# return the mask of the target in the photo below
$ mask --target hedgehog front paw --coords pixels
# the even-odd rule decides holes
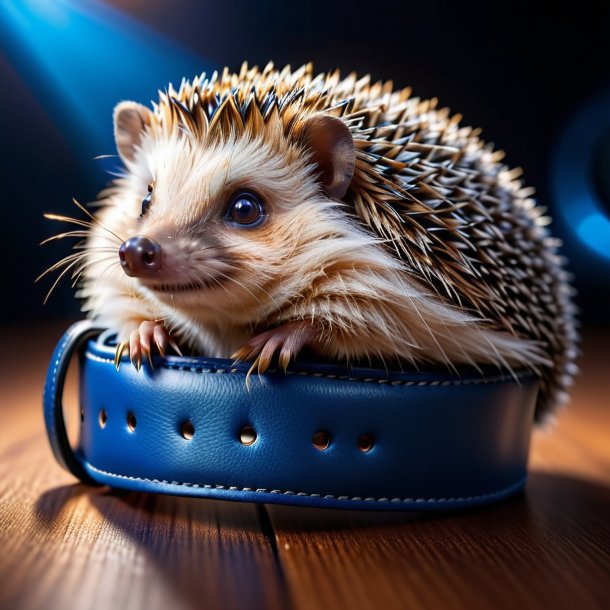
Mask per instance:
[[[115,365],[118,371],[122,354],[127,348],[132,365],[138,370],[140,370],[143,358],[147,359],[151,367],[153,366],[152,357],[155,347],[160,356],[164,356],[168,346],[172,347],[178,354],[182,355],[178,346],[162,323],[149,321],[145,321],[140,324],[139,328],[133,331],[129,337],[129,341],[120,343],[115,354]]]
[[[320,330],[316,325],[303,321],[287,323],[254,336],[242,347],[233,354],[232,358],[239,361],[253,361],[249,374],[255,370],[260,374],[267,371],[275,354],[279,352],[278,361],[281,368],[286,370],[291,360],[296,357],[304,346],[314,347],[319,341]]]

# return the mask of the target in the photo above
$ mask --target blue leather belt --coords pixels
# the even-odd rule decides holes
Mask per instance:
[[[246,385],[247,364],[234,365],[229,360],[194,357],[155,357],[153,370],[147,365],[138,372],[126,358],[118,372],[114,364],[114,347],[108,334],[86,320],[71,326],[57,345],[50,364],[43,401],[49,439],[57,461],[84,482],[140,491],[246,501],[341,508],[419,510],[478,506],[500,500],[520,490],[525,482],[528,451],[538,380],[524,372],[516,379],[497,372],[456,377],[440,373],[402,373],[324,364],[298,364],[286,374],[275,370],[260,377],[253,374],[249,390]],[[70,447],[65,428],[62,402],[63,384],[73,352],[80,353],[81,431],[77,447]]]

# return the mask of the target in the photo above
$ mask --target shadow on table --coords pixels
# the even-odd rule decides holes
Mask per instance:
[[[561,474],[541,472],[531,472],[525,490],[508,499],[486,507],[445,511],[407,512],[352,511],[281,506],[268,507],[274,524],[281,523],[283,529],[302,533],[357,528],[390,527],[411,524],[411,531],[426,524],[443,529],[450,527],[452,523],[470,523],[519,528],[523,533],[536,534],[543,523],[559,527],[562,520],[589,519],[591,525],[610,513],[610,487],[591,481],[575,478]],[[532,518],[535,518],[536,530],[530,527]]]
[[[93,540],[103,556],[109,544],[118,544],[127,550],[135,545],[140,548],[128,554],[138,565],[127,565],[122,569],[129,574],[135,574],[138,583],[134,588],[149,610],[166,608],[169,600],[173,609],[209,608],[227,610],[248,608],[270,610],[289,607],[282,575],[274,556],[273,544],[261,526],[261,513],[264,509],[255,505],[201,500],[200,499],[110,490],[106,487],[89,487],[80,483],[53,489],[41,495],[36,503],[37,521],[40,527],[51,528],[59,523],[68,523],[67,535],[82,535],[71,521],[71,513],[78,512],[81,519],[92,525],[91,532],[101,532],[99,543]],[[109,578],[107,586],[114,586]]]
[[[283,526],[303,532],[377,526],[389,526],[435,522],[446,526],[448,521],[481,521],[524,526],[534,514],[539,525],[548,518],[557,525],[557,519],[572,518],[576,516],[594,518],[610,515],[610,487],[595,482],[552,473],[532,472],[529,477],[525,491],[497,504],[481,508],[432,512],[371,511],[304,508],[291,506],[265,505],[274,520],[281,518]],[[207,527],[239,530],[248,537],[261,531],[260,514],[261,505],[113,490],[103,487],[90,487],[79,483],[52,489],[41,495],[36,503],[36,509],[43,522],[53,521],[70,500],[83,494],[88,494],[92,503],[101,514],[127,533],[136,516],[148,520],[180,517]]]
[[[290,536],[322,536],[337,547],[355,553],[367,548],[368,562],[388,562],[388,544],[395,549],[397,561],[401,562],[399,549],[429,548],[449,562],[463,562],[465,553],[476,559],[477,553],[504,556],[513,554],[528,565],[551,560],[554,553],[585,556],[592,545],[607,555],[609,534],[610,488],[593,482],[550,473],[534,472],[530,476],[526,491],[504,502],[482,509],[432,513],[353,511],[244,504],[201,499],[120,492],[77,485],[56,488],[42,495],[36,505],[41,524],[49,527],[72,498],[88,494],[91,505],[111,524],[142,547],[159,568],[156,572],[186,600],[195,604],[205,595],[209,602],[208,607],[232,607],[231,598],[225,594],[239,588],[248,590],[250,607],[257,607],[256,600],[260,600],[260,607],[287,607],[288,597],[282,575],[282,550],[276,547]],[[271,561],[265,567],[261,548],[267,544],[272,548]],[[210,589],[223,594],[216,600],[210,599]],[[269,592],[274,586],[276,593],[269,600]]]

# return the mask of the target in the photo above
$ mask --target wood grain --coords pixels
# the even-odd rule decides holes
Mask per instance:
[[[557,425],[534,432],[530,464],[531,475],[524,495],[492,508],[444,516],[361,513],[270,507],[269,511],[276,535],[279,555],[295,608],[303,609],[325,605],[342,608],[439,608],[576,609],[610,609],[610,332],[597,330],[586,335],[582,370],[569,408],[559,414]]]
[[[146,609],[235,608],[430,608],[553,608],[610,609],[610,333],[599,331],[586,336],[582,371],[570,408],[561,414],[555,429],[537,432],[533,441],[530,482],[524,495],[490,509],[441,515],[354,512],[274,507],[111,491],[78,484],[55,464],[46,441],[40,406],[45,367],[53,346],[66,323],[1,331],[4,360],[0,365],[1,400],[0,461],[0,608],[14,610]],[[77,413],[74,399],[70,412]]]
[[[256,505],[207,501],[158,495],[114,493],[105,488],[91,488],[74,482],[74,478],[57,466],[47,445],[41,413],[41,393],[46,365],[54,343],[61,333],[60,327],[50,331],[43,328],[39,332],[25,331],[4,334],[5,341],[17,352],[28,354],[17,366],[8,361],[2,366],[3,424],[0,443],[0,607],[12,610],[130,609],[251,608],[284,608],[287,604],[281,573],[270,542],[262,528],[259,510]],[[76,393],[68,387],[65,394],[72,397]]]

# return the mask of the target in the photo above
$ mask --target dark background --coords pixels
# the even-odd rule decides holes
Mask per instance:
[[[565,241],[563,252],[570,258],[585,323],[602,323],[610,303],[610,259],[595,253],[563,218],[553,184],[554,153],[566,128],[589,102],[607,94],[610,88],[610,4],[603,2],[555,2],[545,6],[530,2],[373,1],[344,3],[318,2],[200,2],[181,0],[167,1],[82,2],[94,13],[105,3],[132,21],[122,25],[135,41],[147,39],[140,66],[133,68],[134,54],[122,51],[123,57],[113,55],[112,42],[92,49],[93,36],[84,35],[66,55],[72,94],[91,108],[95,130],[82,128],[56,86],[62,70],[61,59],[53,59],[46,72],[27,54],[27,41],[11,34],[12,23],[0,9],[0,132],[1,265],[3,294],[0,304],[3,322],[77,315],[79,309],[68,281],[62,282],[45,307],[42,302],[51,282],[33,283],[34,278],[55,260],[69,252],[69,243],[38,247],[39,242],[62,228],[42,218],[43,211],[76,214],[70,198],[89,202],[109,178],[95,154],[111,154],[112,104],[130,96],[144,102],[156,97],[156,89],[202,69],[229,67],[236,70],[244,59],[259,66],[271,59],[279,66],[313,61],[318,72],[333,69],[370,73],[374,79],[393,79],[397,87],[412,85],[415,96],[440,98],[440,103],[463,115],[465,123],[482,126],[484,137],[506,151],[508,164],[525,168],[525,182],[537,189],[537,197],[555,219],[551,230]],[[595,150],[586,172],[604,213],[610,215],[610,133],[604,128],[596,132],[596,116],[587,123],[595,131]],[[41,0],[19,3],[23,12],[41,10]],[[25,23],[32,41],[45,43],[29,22]],[[86,52],[81,75],[71,62]],[[183,50],[174,57],[161,46],[167,43]],[[50,41],[49,53],[57,50],[57,42]],[[163,67],[155,54],[169,61]],[[60,5],[69,6],[69,0],[56,0]],[[143,29],[129,29],[138,22]]]

